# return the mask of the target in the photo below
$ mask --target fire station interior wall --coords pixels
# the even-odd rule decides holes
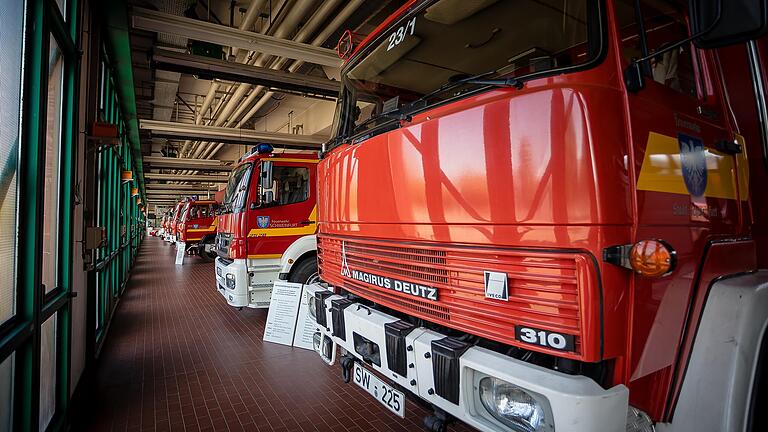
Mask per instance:
[[[5,89],[0,96],[0,118],[3,122],[1,153],[3,186],[2,209],[10,209],[17,226],[7,225],[8,238],[2,242],[2,267],[11,277],[0,281],[0,305],[10,299],[11,307],[0,309],[0,380],[7,385],[0,385],[0,430],[57,430],[64,427],[78,387],[106,338],[108,325],[124,287],[144,232],[144,215],[131,191],[132,183],[120,181],[123,170],[139,171],[124,133],[106,143],[87,136],[91,125],[97,119],[117,126],[120,131],[126,130],[116,88],[134,83],[118,83],[111,68],[119,61],[108,62],[103,20],[92,15],[94,3],[88,0],[28,0],[4,4],[0,11],[0,34],[5,58],[0,74]],[[107,243],[94,251],[85,251],[83,241],[85,227],[104,227]]]
[[[289,100],[290,104],[285,103],[281,100],[275,102],[272,115],[263,117],[257,120],[254,125],[255,130],[285,133],[292,133],[308,135],[323,133],[328,134],[332,122],[335,109],[335,102],[327,100],[290,95],[285,95],[285,101]],[[300,111],[293,108],[287,108],[301,106]]]

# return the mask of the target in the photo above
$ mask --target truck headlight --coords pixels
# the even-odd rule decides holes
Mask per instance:
[[[552,430],[549,425],[553,420],[546,418],[545,409],[536,397],[519,387],[503,380],[492,377],[483,377],[479,383],[479,394],[481,403],[494,418],[516,431],[523,432],[535,432]]]
[[[649,416],[644,412],[632,406],[628,407],[627,417],[626,432],[652,432],[655,430],[652,422]]]
[[[226,275],[226,282],[227,288],[234,289],[236,284],[235,281],[235,277],[233,274],[229,273],[227,274]]]

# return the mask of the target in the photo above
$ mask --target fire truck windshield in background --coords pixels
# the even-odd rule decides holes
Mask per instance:
[[[252,167],[252,163],[244,163],[236,168],[231,174],[228,180],[222,204],[222,212],[238,212],[242,210],[246,202],[247,194]]]
[[[415,112],[473,89],[479,85],[463,85],[442,94],[437,94],[417,106],[407,105],[448,83],[482,73],[488,73],[487,79],[517,77],[575,66],[594,60],[600,50],[598,37],[589,37],[599,25],[596,0],[437,0],[398,21],[346,68],[343,78],[344,88],[342,95],[350,113],[336,131],[340,136],[362,132],[376,123],[368,120],[391,111]]]

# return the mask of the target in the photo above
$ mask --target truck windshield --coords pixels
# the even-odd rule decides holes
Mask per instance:
[[[380,125],[382,121],[398,117],[386,114],[396,112],[412,113],[482,87],[478,84],[450,85],[469,77],[482,74],[483,79],[510,78],[566,70],[593,60],[598,55],[600,46],[598,2],[594,0],[435,0],[398,20],[352,60],[343,72],[342,109],[337,110],[344,119],[337,122],[336,135],[354,135]]]
[[[187,203],[183,208],[183,209],[179,218],[179,221],[184,222],[186,222],[188,220],[188,216],[191,204]]]
[[[228,180],[223,200],[222,206],[223,212],[238,212],[242,210],[246,201],[252,167],[252,163],[244,163],[233,170]]]

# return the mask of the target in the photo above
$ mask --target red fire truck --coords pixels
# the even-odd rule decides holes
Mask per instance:
[[[165,235],[164,239],[171,243],[175,243],[176,241],[177,226],[178,220],[184,205],[184,201],[179,201],[175,206],[170,214],[168,218],[167,225],[165,231]]]
[[[768,141],[766,1],[643,0],[497,1],[410,0],[355,48],[348,32],[337,47],[346,58],[332,139],[324,148],[320,164],[318,254],[321,283],[309,286],[309,313],[316,320],[315,348],[326,362],[340,361],[345,380],[352,379],[398,416],[405,414],[406,396],[434,408],[424,425],[439,432],[454,417],[482,431],[768,431],[768,271],[768,201],[765,196]]]
[[[168,212],[164,212],[163,216],[159,225],[158,230],[156,235],[159,236],[165,236],[166,226],[167,226]]]
[[[186,250],[199,254],[203,259],[214,259],[216,256],[215,251],[211,248],[206,249],[198,246],[203,237],[216,233],[217,218],[215,212],[217,208],[217,203],[213,200],[201,200],[189,198],[184,205],[178,225],[178,230],[177,235],[178,241],[184,243]]]
[[[280,279],[303,283],[313,281],[317,276],[316,249],[316,205],[317,159],[315,155],[299,154],[275,154],[269,144],[259,144],[241,158],[230,175],[221,205],[216,235],[205,238],[203,247],[213,241],[218,255],[215,265],[217,288],[229,304],[235,307],[265,308],[269,306],[273,281]]]

